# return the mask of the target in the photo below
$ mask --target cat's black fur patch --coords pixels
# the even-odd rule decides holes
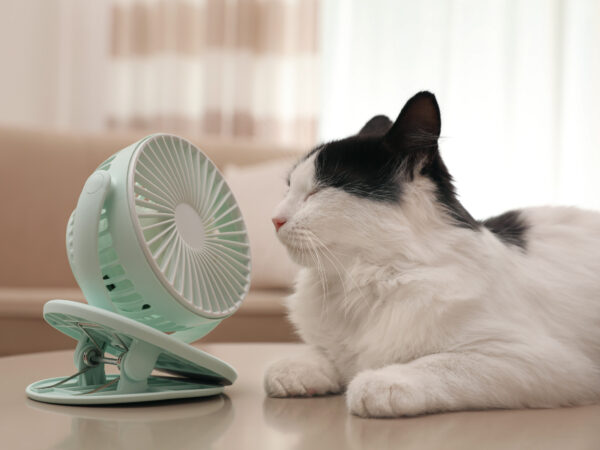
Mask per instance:
[[[302,162],[309,158],[314,154],[319,151],[324,147],[324,144],[321,144],[313,149],[303,156],[292,166],[287,175],[286,179],[286,183],[288,187],[290,186],[290,182],[291,174],[298,165]]]
[[[502,241],[508,245],[514,245],[526,250],[526,234],[529,227],[519,210],[512,210],[497,216],[489,218],[481,223],[498,237]]]
[[[383,115],[377,115],[368,121],[363,127],[358,134],[364,136],[370,135],[381,136],[385,134],[392,127],[393,123],[387,116]]]
[[[396,202],[400,199],[401,185],[398,180],[399,161],[390,160],[389,153],[382,144],[382,136],[362,136],[358,135],[342,140],[328,143],[319,150],[315,159],[315,177],[318,185],[322,187],[332,187],[341,189],[353,195],[378,201]]]
[[[341,140],[322,145],[311,151],[306,158],[316,153],[315,164],[315,176],[318,185],[341,189],[353,195],[377,201],[392,202],[401,201],[403,183],[413,179],[417,171],[431,180],[436,187],[436,198],[456,225],[478,231],[481,225],[469,214],[457,199],[451,177],[439,153],[438,142],[441,126],[440,110],[434,95],[429,92],[420,92],[408,100],[394,123],[383,114],[370,119],[357,135]]]
[[[431,164],[425,168],[423,174],[428,176],[432,180],[436,187],[436,193],[438,202],[443,206],[458,226],[475,230],[479,230],[480,225],[463,206],[458,199],[453,183],[453,180],[438,152],[436,152],[436,156]]]
[[[337,188],[357,196],[377,201],[397,202],[401,199],[402,184],[398,177],[401,168],[414,163],[406,160],[409,156],[390,159],[389,152],[382,143],[383,136],[370,136],[364,137],[359,135],[339,141],[331,142],[320,148],[315,161],[315,176],[318,185]],[[457,225],[476,230],[481,226],[468,212],[457,199],[451,176],[436,149],[431,161],[422,171],[422,174],[430,178],[436,187],[437,200],[441,203]]]

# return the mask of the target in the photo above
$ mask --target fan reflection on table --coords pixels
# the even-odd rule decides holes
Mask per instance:
[[[53,406],[31,401],[27,405],[36,410],[48,413],[71,416],[71,434],[50,448],[70,450],[92,449],[108,449],[116,450],[145,449],[194,448],[200,445],[204,448],[210,448],[212,443],[225,433],[233,422],[235,414],[231,400],[225,394],[209,398],[168,401],[156,404],[130,405],[118,408],[98,408]]]

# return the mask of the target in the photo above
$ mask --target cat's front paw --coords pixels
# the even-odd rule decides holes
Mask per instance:
[[[423,390],[408,378],[402,379],[388,374],[381,370],[369,370],[360,373],[352,380],[347,389],[347,404],[351,413],[363,417],[393,417],[419,415],[425,413]]]
[[[273,397],[305,397],[318,395],[335,394],[342,392],[342,388],[337,379],[335,372],[328,367],[323,367],[315,362],[290,358],[286,358],[272,364],[267,370],[265,374],[264,383],[265,390],[268,396]]]

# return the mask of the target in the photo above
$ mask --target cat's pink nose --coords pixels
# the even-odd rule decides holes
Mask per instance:
[[[276,231],[277,232],[286,222],[286,220],[280,217],[275,217],[271,219],[275,227]]]

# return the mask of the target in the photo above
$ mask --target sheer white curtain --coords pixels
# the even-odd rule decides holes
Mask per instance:
[[[106,127],[106,117],[109,106],[106,101],[110,88],[108,81],[109,72],[110,12],[108,3],[104,0],[92,2],[83,2],[76,0],[50,0],[56,3],[55,9],[57,29],[57,57],[55,61],[57,73],[56,101],[56,113],[50,118],[51,124],[63,128],[101,130]]]
[[[289,145],[313,145],[316,134],[318,105],[317,0],[111,0],[111,39],[109,117],[111,125],[119,127],[141,126],[147,128],[247,138]]]
[[[317,33],[318,0],[28,0],[0,2],[0,55],[5,62],[0,75],[0,123],[20,126],[104,130],[113,127],[130,127],[177,132],[184,135],[207,134],[258,140],[292,147],[313,145],[316,137],[319,81]]]
[[[463,203],[476,217],[484,217],[513,207],[542,204],[571,204],[600,209],[600,2],[593,0],[427,0],[418,2],[407,0],[324,0],[321,18],[322,52],[321,138],[327,140],[354,133],[373,115],[383,113],[395,118],[406,99],[419,90],[430,90],[435,93],[442,108],[442,153],[455,178]]]
[[[53,128],[104,129],[106,121],[106,107],[108,52],[110,33],[109,3],[105,0],[86,2],[78,0],[28,0],[24,1],[0,1],[0,57],[3,62],[0,78],[0,123],[16,126]]]

